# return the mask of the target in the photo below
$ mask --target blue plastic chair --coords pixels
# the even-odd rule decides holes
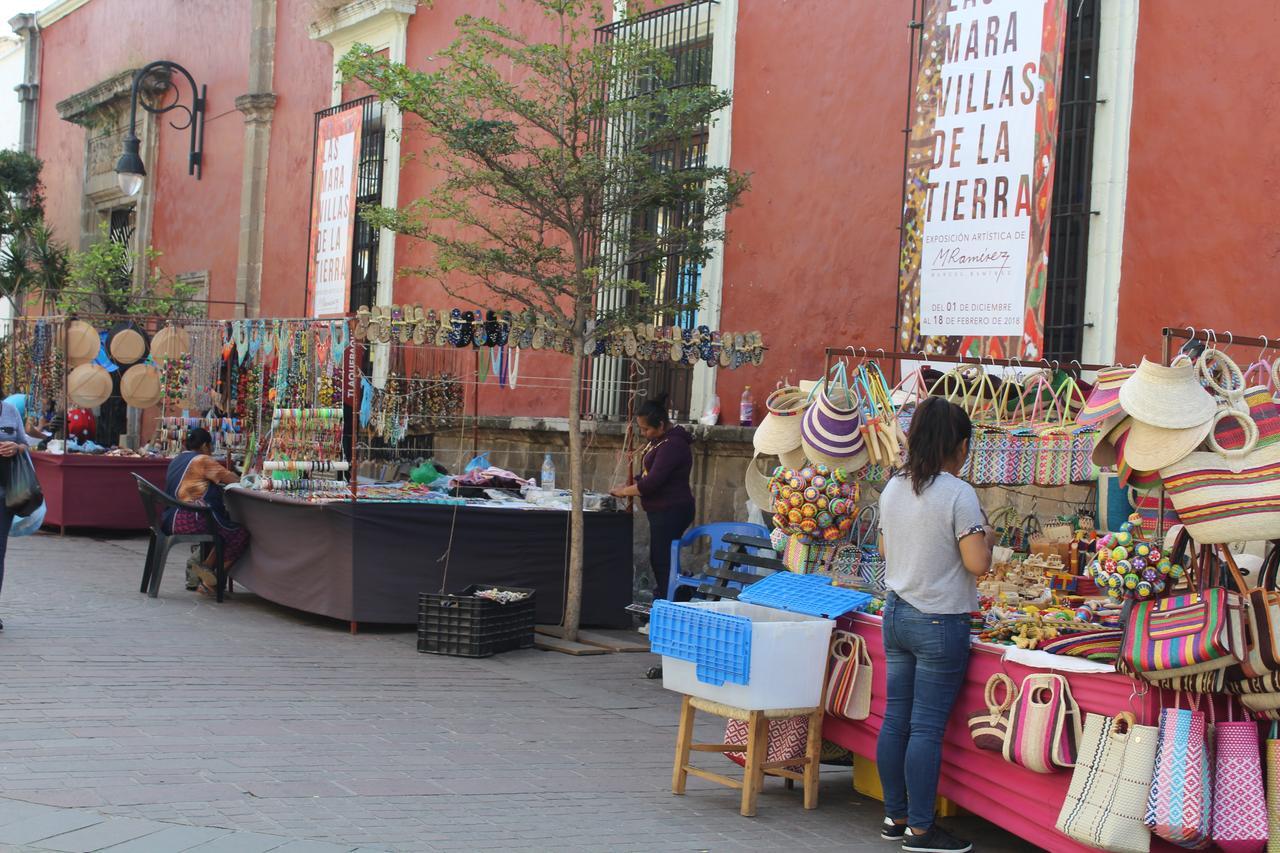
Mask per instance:
[[[714,559],[714,552],[724,547],[723,538],[726,534],[738,534],[756,536],[767,539],[769,535],[768,529],[761,525],[743,522],[721,522],[693,527],[680,539],[671,541],[671,568],[666,599],[673,602],[676,589],[680,586],[689,586],[696,589],[702,582],[700,574],[688,574],[683,571],[680,558],[681,550],[692,545],[698,540],[705,537],[711,539],[711,557],[709,561],[711,568],[721,568],[723,561]]]

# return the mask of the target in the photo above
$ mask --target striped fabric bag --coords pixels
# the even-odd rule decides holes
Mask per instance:
[[[1118,666],[1121,671],[1153,679],[1217,671],[1239,662],[1244,645],[1242,620],[1244,605],[1241,595],[1220,587],[1213,587],[1201,592],[1192,592],[1156,600],[1138,601],[1132,611],[1125,629]]]
[[[1262,448],[1233,450],[1230,458],[1215,452],[1193,452],[1182,460],[1161,470],[1162,480],[1180,519],[1197,543],[1216,544],[1241,541],[1264,541],[1280,539],[1280,442]]]
[[[1259,449],[1268,447],[1280,441],[1280,408],[1276,405],[1267,386],[1255,386],[1246,390],[1241,404],[1248,407],[1249,415],[1257,428],[1258,435],[1254,446]],[[1219,446],[1227,450],[1239,450],[1247,446],[1247,435],[1243,422],[1233,418],[1224,418],[1214,426],[1214,436]]]
[[[1082,733],[1081,713],[1065,678],[1057,674],[1035,673],[1025,678],[1012,709],[1003,754],[1008,761],[1038,773],[1049,773],[1073,767]]]
[[[1153,834],[1181,847],[1196,850],[1205,848],[1210,843],[1212,782],[1204,716],[1200,711],[1175,707],[1162,710],[1155,766],[1145,822]]]

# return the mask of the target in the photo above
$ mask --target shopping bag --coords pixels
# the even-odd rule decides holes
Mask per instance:
[[[21,449],[15,456],[4,459],[0,471],[0,482],[5,490],[5,504],[16,516],[23,517],[31,515],[43,502],[43,495],[29,453]]]
[[[1265,743],[1266,781],[1266,791],[1268,819],[1268,838],[1267,853],[1280,853],[1280,724],[1272,721],[1269,736]]]
[[[1211,798],[1210,765],[1206,739],[1204,715],[1200,711],[1176,707],[1164,709],[1161,714],[1157,752],[1145,823],[1155,835],[1187,849],[1203,849],[1210,842]]]
[[[975,712],[969,715],[968,724],[972,739],[977,748],[1002,753],[1009,730],[1010,718],[1010,711],[1019,693],[1012,679],[1002,673],[995,673],[989,678],[984,691],[986,710]],[[1004,691],[1004,699],[997,699],[998,692],[1002,687]]]
[[[42,527],[46,514],[46,505],[42,502],[30,515],[23,517],[15,516],[11,525],[10,532],[10,537],[20,537],[34,534]]]
[[[1268,826],[1267,805],[1264,796],[1257,724],[1251,720],[1235,721],[1229,716],[1234,703],[1228,699],[1229,720],[1215,724],[1215,774],[1212,815],[1212,837],[1215,844],[1228,853],[1262,853],[1268,842]]]
[[[839,718],[854,721],[864,720],[869,716],[871,695],[872,663],[863,638],[858,634],[841,630],[833,631],[824,704],[825,712]]]
[[[1085,721],[1083,738],[1068,791],[1056,824],[1058,831],[1085,845],[1117,853],[1149,853],[1151,835],[1144,822],[1154,769],[1159,730],[1154,727],[1137,725],[1133,714],[1125,712],[1113,718],[1091,713]]]
[[[1082,728],[1079,708],[1064,677],[1055,674],[1035,673],[1025,677],[1010,713],[1008,733],[1004,745],[1003,754],[1006,760],[1038,773],[1049,773],[1074,766]]]
[[[806,751],[809,721],[809,717],[803,715],[789,718],[768,720],[766,763],[803,759]],[[724,744],[744,744],[748,742],[749,724],[746,720],[731,719],[727,722],[724,739]],[[728,752],[724,755],[738,765],[745,767],[746,757],[745,752]],[[804,764],[786,765],[787,769],[798,771],[803,770]]]

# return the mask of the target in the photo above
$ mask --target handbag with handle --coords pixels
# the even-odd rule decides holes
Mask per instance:
[[[1280,723],[1272,721],[1269,734],[1264,746],[1264,752],[1266,767],[1266,796],[1268,820],[1268,836],[1267,853],[1280,853]]]
[[[1149,853],[1151,834],[1145,823],[1158,743],[1158,730],[1154,727],[1137,725],[1135,715],[1125,712],[1114,718],[1091,713],[1085,721],[1083,738],[1069,788],[1056,824],[1058,831],[1083,844],[1116,853]]]
[[[1215,844],[1228,853],[1262,853],[1268,843],[1268,823],[1266,802],[1264,796],[1257,724],[1251,720],[1235,721],[1230,716],[1233,703],[1228,700],[1228,721],[1215,724],[1215,767],[1212,818],[1212,837]]]
[[[1018,695],[1017,687],[1010,677],[1002,673],[995,673],[987,681],[984,694],[986,710],[970,714],[967,723],[976,748],[1003,753],[1010,722],[1010,711]],[[998,692],[1002,687],[1004,691],[1003,698],[998,698]]]
[[[1010,711],[1008,735],[1005,739],[1003,753],[1006,760],[1038,773],[1050,773],[1073,767],[1082,734],[1081,714],[1066,679],[1058,674],[1033,673],[1024,679],[1017,697]]]
[[[1159,728],[1159,741],[1145,823],[1155,835],[1187,849],[1202,849],[1209,844],[1211,824],[1211,775],[1204,714],[1197,710],[1176,707],[1162,709]]]
[[[864,720],[869,716],[872,684],[872,663],[864,639],[856,633],[836,629],[832,637],[824,706],[825,712],[839,718],[852,721]]]
[[[766,762],[790,761],[803,759],[806,753],[809,717],[805,715],[769,720],[767,737]],[[749,733],[749,723],[745,720],[728,719],[724,739],[724,744],[746,744]],[[746,756],[744,752],[724,753],[727,758],[740,766],[745,766]],[[803,770],[803,764],[784,765],[788,770]]]
[[[1257,587],[1247,591],[1249,602],[1249,616],[1252,641],[1248,652],[1241,664],[1241,669],[1247,678],[1256,678],[1271,672],[1280,672],[1280,592],[1276,591],[1277,579],[1280,574],[1280,542],[1274,542],[1259,573]]]

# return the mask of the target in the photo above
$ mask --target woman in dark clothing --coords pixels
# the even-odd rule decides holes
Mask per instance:
[[[180,501],[209,507],[224,543],[224,565],[230,569],[248,545],[248,531],[229,518],[222,500],[224,486],[239,482],[239,477],[212,458],[212,435],[204,428],[194,428],[188,432],[185,444],[186,450],[175,457],[168,467],[165,492]],[[193,511],[169,509],[166,513],[166,522],[174,534],[185,534],[211,532],[204,516]],[[212,552],[203,560],[195,556],[188,562],[188,580],[199,579],[198,589],[204,594],[213,593],[217,578],[213,570],[217,554]]]
[[[641,473],[634,483],[613,488],[610,493],[617,497],[639,496],[648,519],[650,531],[650,563],[656,584],[654,599],[666,598],[671,565],[671,543],[682,537],[694,520],[696,504],[689,484],[693,458],[691,450],[692,436],[680,426],[671,424],[664,396],[644,403],[637,416],[637,428],[647,442],[644,452]]]

